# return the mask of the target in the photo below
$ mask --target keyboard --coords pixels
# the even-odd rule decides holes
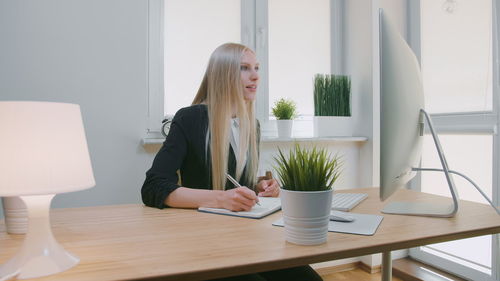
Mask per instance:
[[[368,197],[368,194],[364,193],[334,193],[332,197],[332,208],[333,210],[344,211],[349,211],[360,203]]]

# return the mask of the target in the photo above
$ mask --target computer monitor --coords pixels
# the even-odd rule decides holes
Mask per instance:
[[[380,57],[380,105],[381,122],[380,127],[380,197],[383,201],[393,194],[397,189],[405,186],[416,174],[419,169],[423,140],[424,123],[426,119],[434,139],[442,164],[444,173],[447,179],[452,195],[452,201],[448,204],[432,204],[424,202],[393,202],[385,206],[383,213],[446,217],[453,217],[458,209],[458,196],[437,136],[434,131],[429,115],[424,111],[424,99],[422,79],[418,61],[414,53],[399,33],[388,17],[380,9],[379,16],[379,27],[380,35],[379,39]]]

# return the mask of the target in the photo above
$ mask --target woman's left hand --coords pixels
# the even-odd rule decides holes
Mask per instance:
[[[258,192],[258,196],[265,197],[279,197],[280,187],[276,179],[271,179],[267,180],[262,180],[256,184],[256,189]]]

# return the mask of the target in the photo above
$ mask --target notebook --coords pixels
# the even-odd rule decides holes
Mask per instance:
[[[197,211],[203,212],[241,217],[252,218],[258,219],[264,217],[277,211],[281,209],[281,203],[280,198],[268,197],[259,197],[259,202],[260,206],[256,204],[250,211],[244,211],[238,212],[232,211],[225,209],[217,208],[199,207]]]
[[[383,219],[383,216],[378,215],[364,214],[354,213],[348,212],[349,216],[353,217],[355,221],[347,222],[329,221],[328,231],[333,232],[346,233],[350,234],[365,235],[369,236],[374,235],[380,224]],[[281,218],[273,223],[274,226],[284,226],[283,218]]]

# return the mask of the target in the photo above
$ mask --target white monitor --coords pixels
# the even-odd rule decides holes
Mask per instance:
[[[435,205],[424,202],[392,202],[384,208],[383,213],[448,217],[454,216],[458,208],[458,199],[456,191],[437,137],[432,127],[432,123],[428,115],[424,110],[424,99],[422,79],[418,61],[414,53],[396,29],[387,16],[380,10],[379,16],[380,46],[380,85],[381,105],[380,112],[381,116],[380,151],[380,197],[383,201],[393,194],[397,189],[405,186],[416,174],[419,169],[423,140],[424,119],[430,127],[441,161],[445,175],[449,185],[453,200],[449,204]]]

